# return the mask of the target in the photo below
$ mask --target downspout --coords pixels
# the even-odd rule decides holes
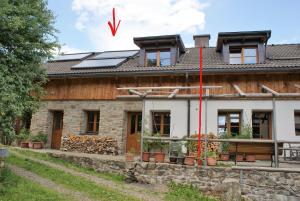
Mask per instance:
[[[276,106],[275,97],[274,94],[272,100],[273,116],[273,138],[275,145],[274,144],[275,157],[274,155],[275,159],[274,157],[275,167],[277,168],[279,167],[278,160],[278,150],[277,135],[276,124],[275,126],[276,120]]]
[[[190,99],[188,99],[187,102],[187,137],[191,136],[190,135]]]
[[[141,142],[140,147],[141,147],[140,154],[140,161],[142,162],[143,144],[143,140],[145,127],[145,100],[146,99],[142,98],[142,129],[140,139],[140,144]]]

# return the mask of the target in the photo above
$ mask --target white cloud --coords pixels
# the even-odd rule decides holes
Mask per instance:
[[[81,31],[87,34],[93,45],[96,50],[137,49],[133,42],[133,37],[157,35],[190,33],[190,35],[195,34],[204,29],[205,21],[205,14],[202,10],[209,5],[202,3],[197,0],[109,0],[73,0],[72,9],[78,16],[76,23],[76,28]],[[116,24],[120,19],[121,21],[119,28],[115,37],[113,37],[107,24],[109,20],[112,21],[112,8],[116,8]]]
[[[56,48],[54,49],[52,54],[54,55],[52,56],[56,56],[59,54],[65,53],[63,54],[78,53],[86,52],[88,51],[77,48],[71,47],[67,45],[61,45],[61,48]]]

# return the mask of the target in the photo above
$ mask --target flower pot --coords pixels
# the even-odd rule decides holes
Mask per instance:
[[[177,164],[179,164],[184,165],[185,157],[178,157],[177,160]]]
[[[230,155],[226,153],[221,153],[220,156],[220,160],[223,161],[228,161],[229,159],[229,157]]]
[[[129,162],[133,162],[134,160],[134,155],[130,153],[127,153],[125,156],[126,161]]]
[[[150,152],[143,152],[142,155],[142,161],[145,162],[149,162],[150,160]]]
[[[243,162],[244,160],[244,155],[240,154],[237,154],[236,157],[236,161],[239,162]]]
[[[195,162],[195,157],[193,156],[186,156],[185,159],[184,163],[187,165],[192,166],[194,166]]]
[[[32,149],[42,149],[43,147],[43,142],[32,142]]]
[[[175,164],[176,164],[177,160],[177,157],[175,156],[170,156],[169,161],[170,159],[170,163]]]
[[[165,153],[157,152],[156,154],[155,152],[154,159],[155,157],[155,162],[158,163],[163,163],[165,158]]]
[[[217,162],[217,161],[215,157],[207,157],[207,165],[210,166],[216,166]]]
[[[249,162],[255,162],[256,160],[255,155],[254,155],[248,154],[250,155],[246,155],[246,161]]]
[[[20,145],[21,148],[29,148],[29,142],[21,142]]]

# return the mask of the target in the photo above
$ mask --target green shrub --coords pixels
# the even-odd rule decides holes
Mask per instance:
[[[30,138],[31,141],[34,142],[40,142],[47,143],[48,138],[47,134],[43,133],[44,132],[40,132],[36,135],[32,135]]]
[[[21,142],[21,141],[25,141],[29,140],[30,134],[31,136],[30,130],[25,129],[21,129],[19,134],[17,136],[16,134],[16,139]]]

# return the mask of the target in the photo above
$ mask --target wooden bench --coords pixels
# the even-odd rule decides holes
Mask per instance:
[[[273,160],[273,156],[275,155],[274,144],[272,143],[266,143],[260,142],[262,143],[241,142],[231,142],[229,148],[229,153],[232,154],[237,155],[235,154],[251,155],[255,155],[256,159],[259,160],[271,160],[272,163],[271,164],[272,166]],[[283,143],[278,143],[278,148],[283,147]],[[279,149],[278,151],[278,155],[281,155],[282,153],[282,149]]]

